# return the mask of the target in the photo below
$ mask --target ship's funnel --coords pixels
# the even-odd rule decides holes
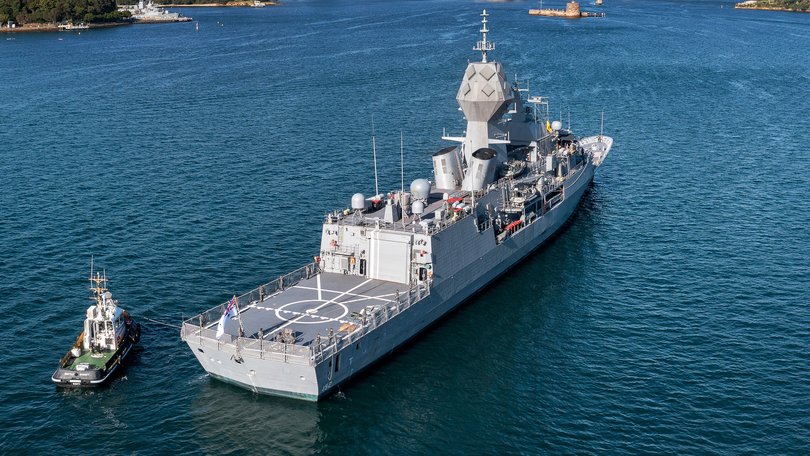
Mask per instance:
[[[493,181],[497,164],[496,160],[497,152],[489,148],[481,148],[472,154],[470,165],[464,180],[463,187],[464,190],[473,191],[480,190]]]
[[[458,149],[457,147],[452,146],[443,149],[433,154],[433,164],[436,187],[442,189],[457,189],[460,185],[463,178],[463,174]]]

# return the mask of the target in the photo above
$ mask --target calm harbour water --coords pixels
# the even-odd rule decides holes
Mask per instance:
[[[0,265],[1,363],[8,375],[0,388],[0,452],[65,453],[433,454],[558,453],[599,454],[807,454],[810,450],[810,108],[810,15],[732,10],[731,3],[608,1],[605,19],[570,21],[528,17],[534,2],[480,3],[455,1],[289,2],[284,7],[257,9],[184,9],[200,23],[138,26],[60,34],[0,35]],[[405,136],[406,180],[430,176],[430,153],[441,147],[442,127],[455,134],[464,128],[453,96],[478,36],[480,9],[488,8],[496,59],[552,101],[552,109],[582,135],[598,132],[601,109],[615,146],[568,229],[509,275],[343,391],[319,404],[260,396],[208,379],[174,329],[146,323],[143,347],[123,378],[99,391],[58,392],[49,381],[57,361],[79,333],[88,294],[86,279],[91,254],[109,272],[112,292],[133,315],[174,322],[305,263],[317,248],[322,214],[347,204],[354,191],[372,192],[370,125],[374,114],[384,188],[399,187],[399,133]]]

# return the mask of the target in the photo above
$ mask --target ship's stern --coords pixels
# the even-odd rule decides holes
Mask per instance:
[[[287,397],[312,401],[318,401],[320,388],[308,347],[242,338],[233,338],[227,333],[217,340],[213,330],[194,326],[186,323],[183,328],[181,336],[204,369],[213,378],[262,394]]]

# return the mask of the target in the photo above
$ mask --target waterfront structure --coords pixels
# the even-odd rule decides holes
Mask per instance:
[[[75,24],[71,22],[67,23],[58,25],[58,30],[61,31],[69,31],[82,30],[86,30],[90,28],[89,26],[83,23]]]
[[[566,9],[550,9],[546,8],[534,9],[529,9],[529,15],[555,17],[569,18],[592,17],[603,17],[605,13],[583,12],[578,1],[572,0],[566,4]],[[596,4],[600,6],[601,2]]]
[[[466,65],[456,97],[467,123],[464,136],[442,136],[455,144],[433,153],[433,180],[415,179],[406,191],[403,176],[401,188],[367,197],[360,192],[351,196],[350,207],[325,214],[320,245],[310,264],[182,322],[181,337],[211,377],[261,393],[316,401],[393,351],[515,266],[556,233],[569,219],[612,146],[612,139],[602,134],[581,138],[548,117],[548,99],[532,95],[516,81],[508,81],[502,64],[489,58],[496,45],[488,39],[487,14],[484,10],[480,39],[474,48],[482,58]]]

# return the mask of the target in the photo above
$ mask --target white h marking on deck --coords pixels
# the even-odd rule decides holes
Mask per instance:
[[[319,310],[324,307],[330,304],[335,303],[340,298],[365,285],[375,279],[368,279],[360,284],[348,290],[316,307],[314,310]],[[280,330],[294,323],[298,320],[309,315],[303,315],[290,320],[278,327],[272,332],[265,335],[265,338],[271,334],[280,332]]]

